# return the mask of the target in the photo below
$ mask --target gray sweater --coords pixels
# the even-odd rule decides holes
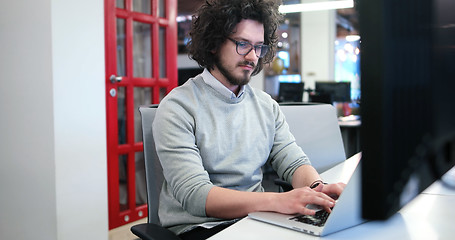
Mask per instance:
[[[204,81],[203,76],[214,78],[207,72],[188,80],[185,84],[172,90],[160,103],[153,125],[153,131],[158,155],[162,165],[165,179],[160,196],[159,213],[161,224],[179,234],[201,223],[225,221],[225,220],[207,217],[205,210],[206,199],[211,187],[216,186],[243,191],[264,192],[261,184],[263,176],[261,167],[269,161],[280,177],[291,183],[293,173],[299,166],[310,163],[306,155],[296,144],[278,104],[267,94],[246,84],[244,93],[241,97],[232,99],[225,96]]]

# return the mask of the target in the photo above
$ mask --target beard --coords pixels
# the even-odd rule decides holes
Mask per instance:
[[[237,85],[242,86],[248,84],[251,78],[251,73],[255,71],[254,70],[256,67],[254,63],[253,62],[245,61],[240,62],[235,66],[249,65],[253,67],[253,71],[243,70],[243,73],[241,77],[237,77],[232,74],[221,62],[218,57],[217,59],[216,57],[215,65],[219,70],[226,78],[229,83],[233,85]]]

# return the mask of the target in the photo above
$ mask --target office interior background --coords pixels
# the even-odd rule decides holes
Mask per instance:
[[[99,0],[62,1],[52,0],[19,0],[0,2],[0,44],[3,50],[0,56],[2,75],[2,85],[0,89],[1,122],[0,147],[2,168],[0,176],[1,204],[0,239],[108,239],[108,230],[112,229],[109,216],[108,169],[108,144],[107,107],[109,96],[114,94],[105,87],[110,81],[106,73],[107,58],[105,37],[107,4],[119,4],[123,1]],[[306,89],[314,89],[315,81],[350,81],[354,100],[359,100],[360,76],[357,62],[360,55],[358,48],[359,40],[352,42],[346,40],[346,35],[357,35],[357,18],[353,9],[288,14],[280,29],[281,43],[280,59],[251,80],[251,86],[268,91],[272,95],[276,94],[276,83],[282,81],[304,81]],[[185,25],[185,16],[191,13],[202,1],[153,1],[172,3],[178,8],[179,24]],[[166,58],[175,59],[176,72],[197,67],[176,45],[174,54]],[[119,219],[127,223],[144,216],[138,214],[144,209],[139,207],[133,211],[135,217],[122,212]],[[172,78],[173,84],[177,84],[177,75],[170,74],[167,78]],[[125,2],[138,4],[148,2],[128,0]],[[284,1],[289,4],[299,1]]]

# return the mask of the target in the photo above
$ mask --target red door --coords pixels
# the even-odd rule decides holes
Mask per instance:
[[[140,114],[139,116],[138,106],[159,102],[171,89],[177,86],[177,25],[176,21],[177,7],[177,0],[105,0],[106,84],[108,185],[109,219],[109,229],[114,228],[147,216],[144,161]]]

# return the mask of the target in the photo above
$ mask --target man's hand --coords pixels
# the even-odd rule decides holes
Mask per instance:
[[[340,183],[330,184],[320,184],[316,187],[313,189],[316,191],[324,193],[332,198],[332,199],[337,200],[339,196],[340,196],[346,185],[347,184],[343,183],[339,182]]]
[[[345,184],[343,183],[325,185],[321,184],[313,189],[309,187],[302,187],[296,188],[288,192],[281,193],[269,192],[246,192],[218,187],[213,187],[210,191],[206,203],[206,210],[207,216],[228,219],[243,217],[252,212],[261,211],[267,211],[278,212],[288,214],[295,214],[314,215],[316,210],[308,208],[309,204],[321,206],[326,212],[331,212],[331,208],[335,205],[335,201],[344,189]]]
[[[279,212],[287,214],[295,214],[314,215],[316,211],[307,207],[307,205],[311,204],[320,206],[328,212],[331,212],[331,208],[335,205],[335,200],[322,191],[322,187],[318,187],[314,189],[307,187],[298,188],[288,192],[280,193],[280,200],[277,201],[278,206],[276,210]]]

